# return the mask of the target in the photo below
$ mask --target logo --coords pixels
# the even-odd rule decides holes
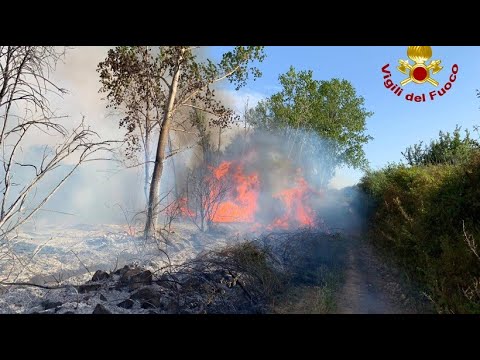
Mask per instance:
[[[384,80],[384,86],[396,95],[400,97],[402,94],[405,86],[413,87],[419,85],[424,87],[427,83],[434,87],[438,88],[439,82],[432,76],[441,72],[443,68],[441,65],[441,60],[432,60],[428,63],[433,54],[431,46],[409,46],[407,49],[407,56],[410,60],[405,60],[401,59],[398,61],[399,65],[396,69],[407,77],[400,81],[400,85],[394,83],[391,78],[392,74],[389,68],[390,64],[387,64],[382,67],[382,71]],[[451,73],[446,83],[439,89],[433,90],[427,93],[418,93],[413,92],[405,94],[404,98],[408,101],[423,102],[432,101],[439,97],[443,96],[451,89],[452,85],[456,80],[456,76],[458,72],[458,65],[454,64],[451,69]]]

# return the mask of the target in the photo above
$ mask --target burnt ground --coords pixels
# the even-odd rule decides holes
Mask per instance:
[[[324,314],[328,313],[349,314],[408,314],[433,312],[419,290],[406,282],[399,271],[392,264],[386,264],[364,237],[338,233],[330,234],[307,229],[290,232],[271,233],[256,240],[221,246],[218,250],[203,252],[196,257],[163,271],[158,267],[130,265],[114,271],[97,271],[89,281],[80,285],[62,287],[54,290],[26,287],[11,287],[1,300],[3,312],[38,313],[151,313],[156,314],[179,313],[297,313]]]

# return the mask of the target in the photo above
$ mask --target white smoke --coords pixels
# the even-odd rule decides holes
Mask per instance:
[[[125,222],[125,214],[120,210],[120,206],[129,211],[129,216],[144,209],[145,201],[143,190],[143,168],[124,169],[121,164],[107,161],[87,163],[76,172],[47,204],[43,211],[39,212],[36,220],[41,222],[98,223]],[[118,140],[123,138],[124,129],[119,129],[119,117],[114,115],[106,108],[107,102],[101,98],[105,95],[99,93],[100,85],[97,69],[97,64],[106,58],[109,47],[76,47],[67,51],[64,61],[58,64],[56,70],[52,75],[52,81],[70,91],[61,98],[52,98],[52,104],[59,115],[68,114],[68,118],[62,119],[62,125],[71,130],[84,117],[86,123],[104,139]],[[172,134],[173,147],[191,147],[173,158],[177,167],[177,172],[181,172],[182,167],[193,167],[198,153],[198,148],[195,148],[196,139],[195,135],[187,136],[180,134]],[[220,90],[218,96],[226,105],[242,113],[248,99],[248,107],[253,108],[263,96],[258,93],[246,91],[236,92]],[[25,156],[37,156],[44,145],[53,145],[58,140],[43,134],[39,134],[26,142]],[[172,162],[168,161],[164,171],[161,189],[164,193],[172,189],[179,178],[173,176]],[[225,150],[234,138],[245,131],[240,124],[222,132],[222,150]],[[265,146],[283,145],[280,139],[265,137]],[[348,179],[335,178],[333,182],[337,187],[349,184]],[[218,128],[212,128],[211,135],[213,145],[218,140]],[[304,159],[302,165],[308,167],[317,166],[314,160]],[[51,211],[66,212],[74,215],[59,214]]]

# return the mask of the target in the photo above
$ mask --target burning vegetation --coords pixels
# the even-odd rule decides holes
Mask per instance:
[[[261,189],[269,185],[264,183],[259,173],[255,171],[249,173],[245,172],[245,165],[240,161],[223,161],[217,168],[209,167],[203,182],[208,186],[208,192],[206,196],[205,207],[211,203],[215,204],[208,220],[212,223],[250,223],[255,228],[264,227],[268,229],[287,229],[297,227],[306,227],[313,226],[315,221],[314,210],[308,205],[308,198],[313,195],[321,195],[311,187],[302,176],[302,171],[299,167],[293,179],[283,179],[285,187],[281,190],[273,193],[269,192],[270,198],[260,197]],[[190,209],[188,201],[181,199],[182,207],[182,215],[189,217],[194,216],[195,210]],[[269,224],[261,223],[256,219],[267,219],[273,215],[273,219]],[[221,187],[227,180],[230,186]]]
[[[244,113],[244,128],[239,132],[240,117],[214,94],[217,81],[230,81],[238,91],[250,79],[262,75],[255,65],[265,58],[263,47],[235,47],[216,62],[199,60],[196,47],[181,46],[152,48],[123,46],[108,50],[106,59],[98,64],[101,89],[109,107],[120,113],[118,124],[126,133],[113,158],[95,160],[119,160],[120,165],[141,170],[144,183],[117,191],[109,190],[116,195],[126,193],[146,201],[143,205],[127,211],[135,214],[131,224],[122,208],[128,226],[123,237],[114,241],[107,236],[86,243],[80,252],[70,251],[81,264],[81,277],[100,262],[85,264],[82,259],[92,259],[92,249],[111,255],[116,246],[124,258],[121,269],[100,270],[84,285],[66,285],[62,277],[55,277],[56,285],[25,282],[21,284],[47,290],[76,288],[76,305],[68,293],[63,305],[39,304],[37,311],[90,311],[90,305],[96,305],[94,313],[115,312],[133,308],[140,313],[148,309],[154,313],[177,312],[284,312],[275,308],[276,300],[288,304],[285,293],[293,289],[297,293],[310,293],[315,300],[318,290],[326,290],[324,269],[330,271],[344,260],[344,250],[324,221],[324,212],[331,212],[332,192],[327,189],[337,167],[343,165],[358,167],[367,164],[362,147],[370,138],[365,132],[365,121],[371,114],[363,108],[363,98],[357,95],[350,83],[344,80],[316,81],[311,72],[290,70],[279,77],[282,90]],[[88,155],[109,142],[86,142],[79,134],[66,150],[84,148]],[[27,194],[22,194],[10,207],[20,213]],[[14,164],[35,170],[37,179],[43,176],[44,157],[38,174],[36,165]],[[5,169],[5,193],[10,185],[9,169]],[[20,285],[9,281],[10,274],[0,282],[4,286]],[[85,310],[79,310],[79,295],[88,293],[83,299]],[[11,47],[6,47],[0,56],[10,58]],[[186,162],[177,155],[189,149]],[[199,149],[202,153],[197,158],[191,155]],[[0,223],[0,231],[11,231]],[[49,194],[35,212],[50,198]],[[247,237],[253,234],[257,238],[253,241]],[[7,120],[9,105],[3,117]],[[218,140],[212,137],[218,130]]]
[[[243,223],[252,231],[290,230],[300,228],[306,228],[324,225],[314,210],[321,201],[326,188],[311,182],[313,168],[308,169],[306,160],[288,153],[288,148],[282,145],[284,137],[260,132],[246,136],[237,136],[224,153],[217,156],[208,156],[210,163],[203,161],[187,174],[185,181],[185,189],[176,201],[180,208],[182,216],[197,223],[202,231],[215,224],[222,223]],[[316,141],[322,142],[317,136]]]

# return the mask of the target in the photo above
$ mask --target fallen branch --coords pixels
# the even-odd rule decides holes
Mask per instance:
[[[53,286],[41,285],[33,283],[25,282],[6,282],[0,281],[0,285],[11,286],[25,286],[36,287],[50,290],[71,287],[78,288],[78,286],[70,285],[61,285]]]

